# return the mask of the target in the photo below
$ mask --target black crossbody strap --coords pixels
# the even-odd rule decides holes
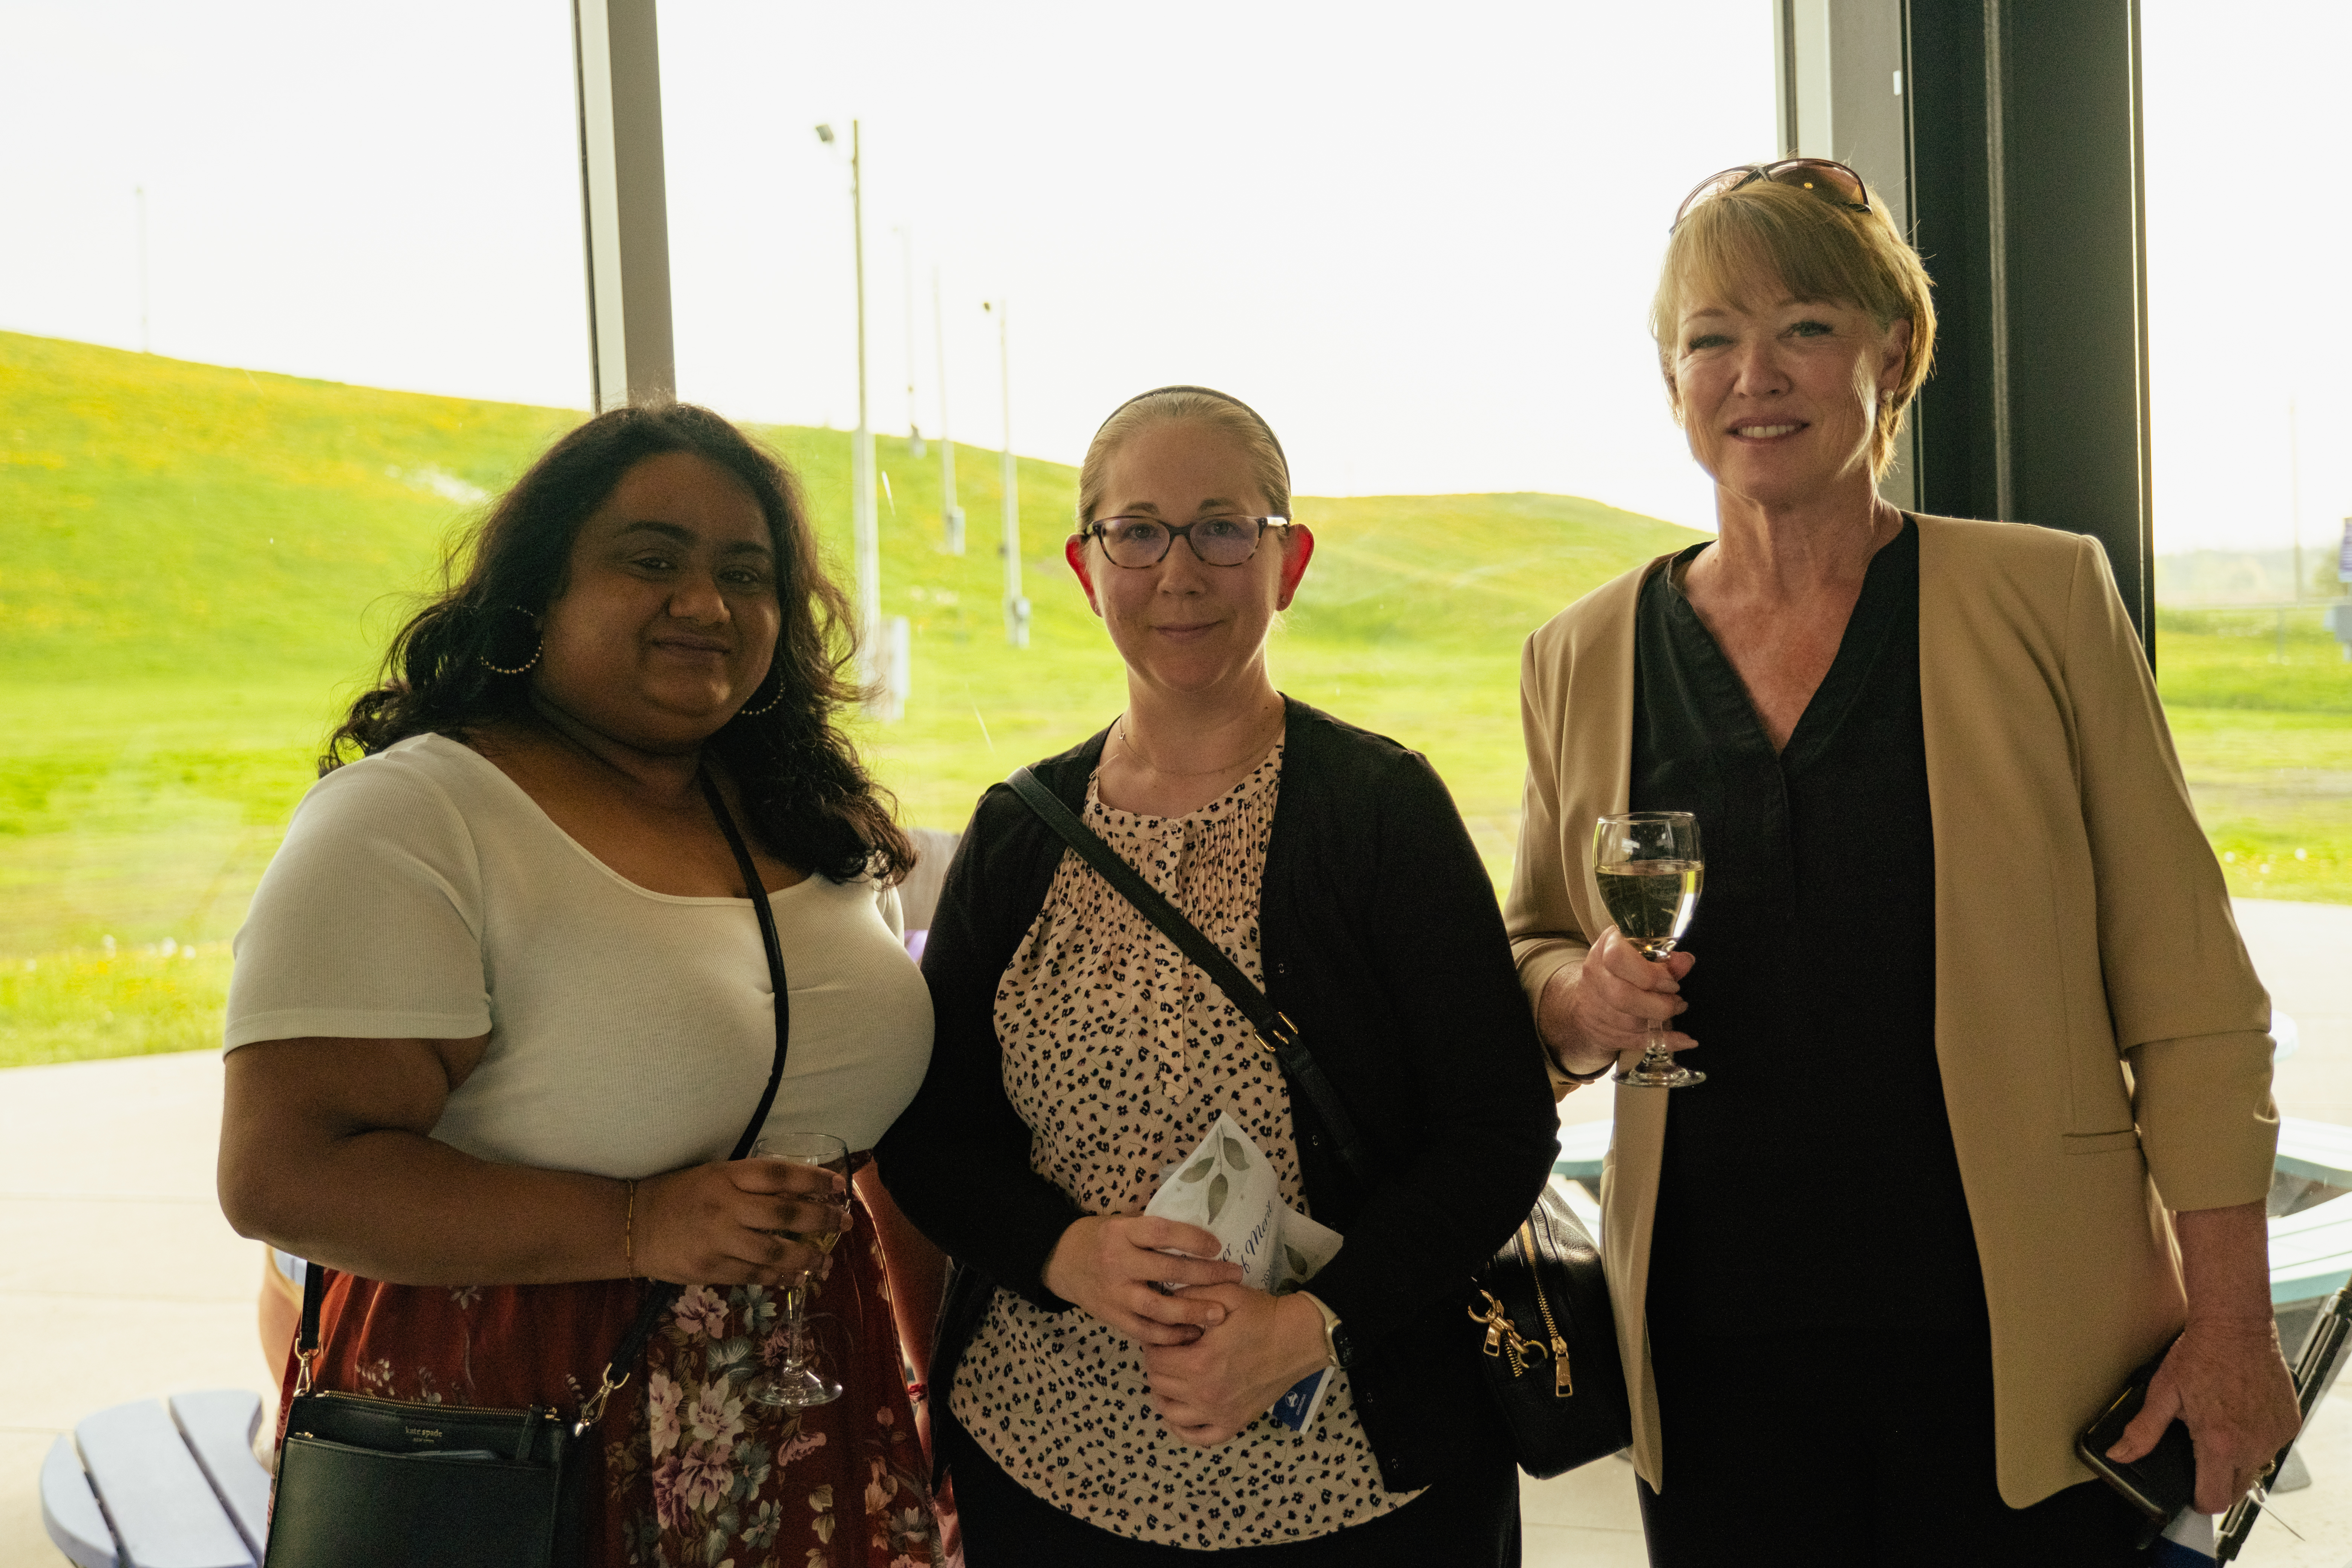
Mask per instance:
[[[307,1369],[308,1360],[319,1348],[320,1323],[326,1270],[316,1262],[304,1261],[304,1291],[301,1320],[297,1342],[298,1357]]]
[[[731,849],[760,927],[772,988],[775,1043],[771,1069],[757,1107],[739,1136],[729,1158],[745,1159],[755,1143],[778,1094],[786,1060],[790,1032],[788,987],[779,936],[765,882],[708,767],[698,775],[702,793]],[[680,1285],[650,1282],[638,1313],[619,1343],[604,1373],[604,1386],[615,1389],[635,1363],[663,1316],[682,1292]]]
[[[747,1158],[777,1098],[787,1055],[790,1029],[787,980],[772,908],[761,877],[713,778],[706,768],[698,777],[701,790],[732,851],[758,919],[773,991],[775,1046],[770,1073],[758,1105],[737,1141],[730,1159]],[[583,1428],[601,1415],[604,1399],[625,1382],[663,1317],[682,1292],[682,1286],[649,1281],[639,1310],[604,1369],[600,1390],[592,1396],[593,1413],[583,1410]],[[320,1325],[327,1270],[315,1263],[306,1263],[302,1312],[297,1348],[307,1372],[308,1361],[319,1349]]]
[[[707,769],[699,775],[703,793],[734,855],[760,925],[774,996],[775,1048],[771,1071],[757,1108],[737,1141],[730,1159],[747,1158],[764,1124],[779,1091],[789,1040],[789,1005],[784,964],[772,904],[761,877],[712,776]]]
[[[1015,771],[1007,781],[1021,800],[1139,910],[1175,943],[1248,1018],[1263,1044],[1276,1058],[1288,1079],[1302,1092],[1331,1137],[1341,1163],[1357,1180],[1370,1185],[1373,1176],[1354,1124],[1334,1088],[1292,1023],[1240,968],[1024,766]]]

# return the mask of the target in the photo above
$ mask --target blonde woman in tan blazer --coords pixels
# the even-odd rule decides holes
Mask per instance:
[[[2225,1508],[2295,1428],[2295,1406],[2268,1308],[2263,1206],[2275,1139],[2267,1012],[2174,758],[2153,683],[2095,542],[2043,529],[1903,515],[1874,490],[1933,348],[1927,276],[1849,169],[1812,161],[1729,172],[1703,184],[1678,216],[1653,316],[1670,405],[1718,490],[1719,536],[1596,589],[1533,635],[1524,652],[1527,810],[1506,918],[1559,1093],[1630,1062],[1652,1020],[1708,1081],[1685,1089],[1618,1088],[1604,1233],[1653,1563],[2135,1563],[2132,1515],[2075,1458],[2072,1440],[2135,1365],[2172,1347],[2119,1458],[2145,1450],[2177,1413],[2198,1444],[2198,1508]],[[1650,965],[1609,924],[1589,867],[1594,818],[1634,808],[1697,813],[1708,880],[1682,952]]]

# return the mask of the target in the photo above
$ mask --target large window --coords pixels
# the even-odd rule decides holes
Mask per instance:
[[[2327,64],[2352,47],[2352,18],[2340,7],[2313,5],[2259,7],[2219,25],[2210,8],[2168,1],[2144,6],[2148,267],[2160,673],[2169,715],[2204,818],[2240,895],[2352,903],[2352,644],[2330,634],[2326,601],[2342,602],[2341,549],[2352,504],[2352,395],[2323,346],[2352,234],[2352,212],[2322,195],[2345,142],[2338,88]]]
[[[845,565],[856,321],[846,145],[856,119],[863,154],[867,353],[887,613],[912,621],[913,692],[906,718],[870,734],[913,822],[954,827],[985,782],[1103,723],[1119,703],[1118,665],[1060,564],[1077,457],[1111,405],[1153,384],[1203,381],[1252,400],[1284,435],[1304,492],[1324,550],[1278,653],[1280,678],[1307,697],[1430,750],[1454,785],[1498,874],[1517,833],[1516,643],[1559,605],[1710,512],[1659,393],[1643,310],[1672,204],[1698,174],[1772,149],[1769,18],[1743,4],[1614,15],[1497,5],[1404,26],[1340,26],[1324,6],[1192,8],[1181,19],[1096,8],[668,6],[661,47],[680,393],[756,422],[798,463]],[[457,525],[569,420],[587,393],[570,47],[562,16],[428,5],[381,20],[257,2],[221,11],[34,9],[9,53],[0,132],[26,150],[17,217],[53,241],[0,256],[5,502],[25,564],[0,581],[0,715],[11,727],[0,857],[1,1060],[33,1060],[208,1044],[242,907],[310,773],[319,741]],[[1000,630],[1004,347],[1033,642],[1014,651]],[[951,418],[968,551],[943,552],[938,434]]]

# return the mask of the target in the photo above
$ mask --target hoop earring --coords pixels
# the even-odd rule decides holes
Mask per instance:
[[[776,692],[763,706],[756,708],[746,708],[739,710],[737,718],[757,717],[774,710],[781,702],[784,693],[782,676],[778,672],[776,679]]]
[[[478,662],[486,668],[502,675],[514,676],[525,673],[538,663],[543,652],[543,634],[535,645],[533,654],[524,665],[511,668],[496,666],[486,658],[478,656]],[[517,605],[516,611],[530,619],[530,612]]]
[[[525,673],[538,663],[543,651],[543,642],[535,647],[533,655],[524,665],[511,668],[497,666],[485,658],[479,658],[478,662],[486,668],[501,675],[515,676]]]

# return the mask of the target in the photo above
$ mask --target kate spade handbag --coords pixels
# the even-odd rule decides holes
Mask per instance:
[[[574,1462],[613,1394],[627,1382],[644,1348],[681,1288],[649,1282],[638,1312],[581,1409],[569,1419],[555,1408],[488,1409],[409,1403],[310,1389],[327,1269],[307,1267],[298,1352],[298,1380],[279,1449],[265,1568],[542,1568],[580,1560],[592,1500],[578,1496],[583,1468]],[[746,1158],[777,1096],[789,1040],[788,992],[774,917],[755,863],[708,773],[701,788],[733,851],[759,920],[775,999],[775,1048],[765,1089],[730,1158]]]
[[[1546,1479],[1625,1447],[1631,1441],[1630,1406],[1614,1335],[1613,1316],[1598,1248],[1560,1194],[1549,1184],[1516,1233],[1473,1279],[1476,1301],[1466,1311],[1482,1336],[1487,1384],[1511,1432],[1514,1458],[1529,1475]],[[1369,1188],[1375,1180],[1351,1117],[1295,1026],[1229,958],[1024,766],[1007,781],[1021,800],[1172,942],[1242,1010],[1296,1090],[1309,1101],[1350,1174]]]

